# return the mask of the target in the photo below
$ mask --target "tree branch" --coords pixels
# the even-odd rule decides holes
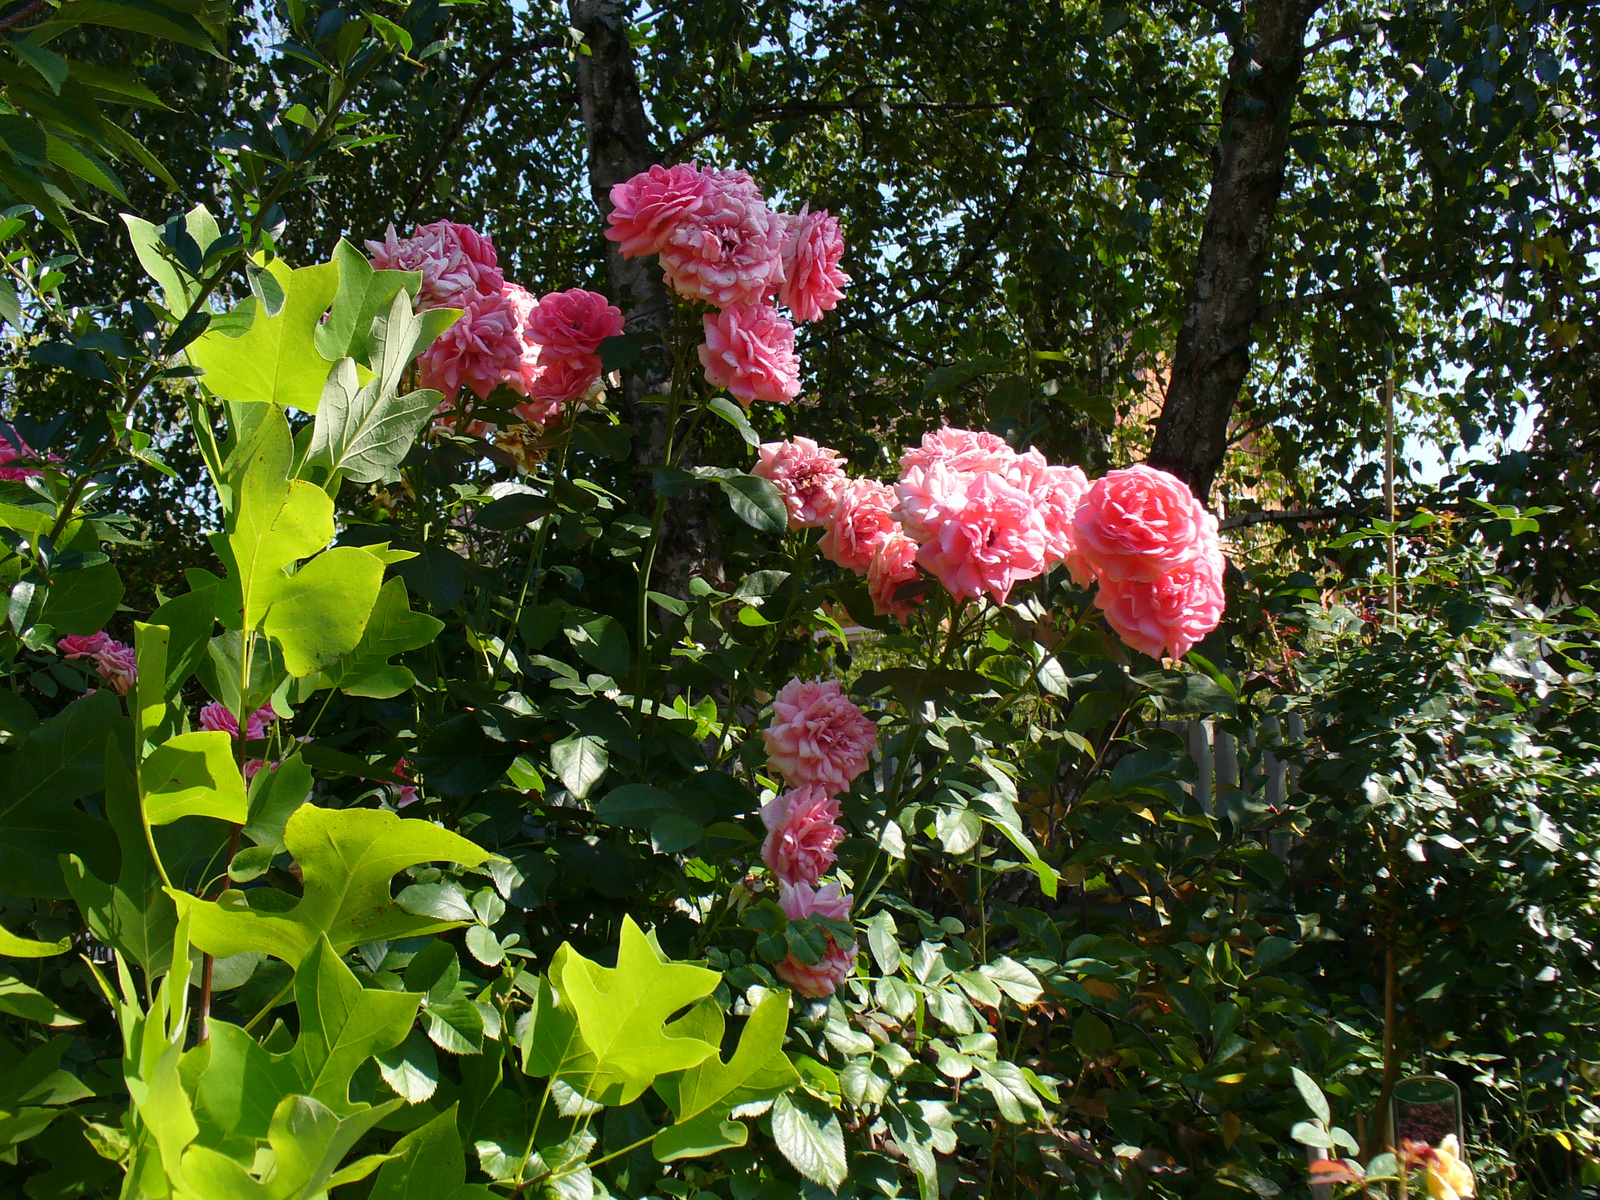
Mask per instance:
[[[1326,304],[1336,304],[1355,299],[1375,291],[1435,282],[1463,273],[1464,267],[1457,265],[1433,270],[1391,276],[1388,280],[1378,279],[1341,288],[1328,289],[1282,300],[1261,306],[1256,318],[1258,322],[1272,320],[1286,313]],[[1516,262],[1504,262],[1477,268],[1483,274],[1499,273],[1512,268],[1523,268],[1528,265]]]
[[[484,92],[495,77],[523,55],[534,50],[558,48],[563,44],[552,37],[512,43],[483,66],[462,101],[455,119],[439,144],[427,167],[421,172],[406,201],[405,212],[408,220],[414,211],[418,201],[437,174],[454,145],[464,130]]]

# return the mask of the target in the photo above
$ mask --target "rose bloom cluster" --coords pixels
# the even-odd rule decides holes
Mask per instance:
[[[530,425],[546,425],[558,419],[564,406],[595,395],[602,385],[601,342],[623,331],[623,314],[600,294],[576,288],[535,297],[527,289],[504,280],[491,239],[467,226],[443,220],[418,227],[410,237],[401,240],[390,225],[384,240],[365,243],[373,263],[378,269],[420,271],[422,278],[416,301],[417,309],[460,308],[463,315],[418,359],[422,385],[443,392],[442,423],[451,428],[463,387],[483,400],[502,385],[524,399],[513,410]],[[482,437],[494,432],[488,423],[474,420],[463,432]]]
[[[1144,464],[1112,471],[1092,483],[1078,466],[1050,465],[1035,448],[1019,453],[994,434],[945,427],[925,435],[919,447],[906,449],[894,485],[846,476],[846,462],[837,452],[806,438],[762,445],[754,473],[770,480],[784,498],[791,529],[822,528],[818,549],[834,563],[865,576],[876,612],[905,621],[917,603],[926,572],[959,602],[986,596],[1003,605],[1015,585],[1063,564],[1080,585],[1097,584],[1095,601],[1111,626],[1129,646],[1154,657],[1181,657],[1216,627],[1223,611],[1223,557],[1217,525],[1182,480]]]
[[[57,649],[67,659],[88,659],[106,683],[119,695],[126,695],[132,688],[137,678],[137,662],[135,648],[112,638],[102,631],[89,635],[70,635],[58,640]]]
[[[791,921],[818,916],[848,922],[854,899],[835,882],[818,888],[820,879],[836,862],[835,847],[844,838],[838,798],[867,767],[877,740],[876,725],[842,693],[839,681],[816,682],[791,680],[773,700],[773,718],[763,733],[771,767],[789,786],[763,807],[760,814],[768,832],[760,854],[779,884],[779,905]],[[855,942],[841,943],[828,931],[825,952],[817,963],[803,963],[792,952],[773,968],[778,976],[806,997],[819,998],[831,995],[855,969]]]
[[[708,381],[744,402],[788,403],[800,392],[794,325],[774,305],[783,304],[797,322],[815,321],[836,307],[850,278],[838,268],[845,248],[837,220],[823,210],[787,214],[771,211],[749,174],[681,164],[669,167],[657,165],[612,188],[607,234],[625,258],[657,255],[668,286],[685,298],[703,302],[718,310],[703,316],[705,342],[697,350]]]

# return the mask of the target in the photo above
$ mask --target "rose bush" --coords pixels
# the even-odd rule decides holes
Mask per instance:
[[[1333,1111],[1369,1103],[1378,1049],[1358,983],[1319,988],[1350,946],[1421,905],[1397,891],[1406,814],[1370,799],[1446,781],[1477,804],[1482,781],[1397,766],[1422,738],[1388,659],[1352,655],[1401,737],[1374,746],[1371,725],[1325,720],[1298,799],[1264,800],[1289,696],[1249,668],[1279,665],[1250,640],[1310,585],[1248,586],[1227,565],[1216,521],[1179,480],[1144,466],[1090,475],[993,429],[930,424],[883,475],[806,436],[804,327],[848,300],[844,229],[823,209],[775,213],[746,172],[659,165],[613,188],[605,235],[629,257],[656,256],[673,305],[663,322],[629,333],[616,301],[571,279],[509,281],[487,232],[439,220],[294,268],[276,256],[269,189],[232,231],[201,207],[161,226],[128,219],[132,250],[157,287],[93,313],[46,313],[114,383],[99,443],[67,446],[35,421],[0,446],[8,548],[0,854],[4,867],[4,1182],[27,1196],[719,1196],[1259,1195],[1304,1182],[1301,1142],[1349,1151]],[[153,379],[184,392],[216,529],[149,611],[126,612],[119,568],[132,554],[102,472],[110,460],[156,465],[142,402]],[[1534,651],[1562,737],[1535,728],[1516,689],[1497,715],[1473,671],[1549,628],[1415,650],[1420,678],[1451,678],[1487,718],[1474,738],[1543,745],[1504,780],[1526,805],[1559,788],[1589,729],[1576,650],[1554,684]],[[1532,821],[1528,892],[1504,911],[1561,914],[1538,948],[1557,978],[1582,972],[1581,860]],[[353,19],[338,86],[304,94],[315,132],[287,167],[246,146],[244,180],[303,171],[354,125],[326,107],[352,70],[392,52],[383,30]],[[1284,866],[1333,862],[1352,874],[1384,864],[1377,918],[1318,908]],[[1208,793],[1172,723],[1202,716],[1228,726],[1245,745],[1241,777]],[[669,502],[698,491],[717,554],[697,571],[669,569]],[[1299,706],[1335,693],[1343,646],[1304,638]],[[1516,1052],[1580,1070],[1588,1050],[1572,1017],[1558,1052],[1524,1041]],[[1438,808],[1416,845],[1467,844]],[[1345,827],[1364,794],[1382,854]],[[1554,806],[1575,845],[1591,845],[1580,805]],[[1439,1147],[1427,1176],[1460,1191],[1461,1176]],[[1450,985],[1413,989],[1422,1023]],[[662,410],[656,438],[624,416]],[[1473,875],[1445,887],[1466,914]],[[1382,1174],[1374,1155],[1339,1177]]]

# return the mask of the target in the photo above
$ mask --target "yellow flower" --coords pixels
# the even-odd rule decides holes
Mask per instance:
[[[1461,1149],[1455,1134],[1447,1135],[1429,1158],[1426,1169],[1427,1188],[1431,1200],[1459,1200],[1474,1196],[1474,1179],[1468,1163],[1461,1157]]]

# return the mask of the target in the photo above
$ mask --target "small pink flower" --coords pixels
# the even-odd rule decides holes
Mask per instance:
[[[1155,582],[1196,556],[1217,533],[1216,517],[1206,512],[1183,481],[1163,471],[1141,464],[1109,472],[1093,484],[1080,502],[1073,519],[1077,550],[1103,580]]]
[[[792,953],[774,967],[775,974],[807,998],[820,999],[831,995],[855,971],[856,945],[853,941],[840,945],[830,930],[826,935],[826,950],[821,960],[814,964],[801,963]],[[831,883],[819,891],[804,883],[796,884],[780,883],[778,904],[790,920],[800,920],[819,916],[841,921],[849,920],[854,896],[843,895],[839,883]]]
[[[522,323],[514,298],[502,290],[472,300],[459,320],[441,335],[418,360],[422,386],[440,391],[453,407],[463,385],[484,400],[503,382],[522,383],[526,345],[521,335]]]
[[[715,175],[697,207],[668,224],[659,246],[660,262],[669,285],[682,296],[705,301],[718,307],[762,305],[784,280],[785,221],[767,207],[743,171]]]
[[[398,784],[389,784],[397,809],[405,807],[420,799],[419,788],[413,783]],[[405,757],[401,757],[392,769],[392,773],[403,779],[411,780],[408,771],[409,763]]]
[[[860,573],[867,571],[878,548],[898,528],[895,516],[896,494],[893,489],[874,480],[860,479],[849,482],[843,491],[818,543],[818,549],[827,558],[842,567]]]
[[[821,446],[812,439],[801,436],[789,441],[763,443],[759,449],[759,461],[750,472],[772,482],[784,499],[790,530],[823,526],[834,511],[848,482],[843,470],[846,461],[833,449]]]
[[[1095,601],[1121,639],[1130,646],[1154,658],[1160,658],[1165,648],[1173,658],[1180,658],[1218,626],[1224,608],[1223,559],[1219,548],[1213,548],[1174,568],[1152,582],[1101,577]]]
[[[834,309],[843,295],[842,289],[851,279],[837,268],[845,247],[837,220],[824,210],[813,212],[804,207],[799,215],[786,218],[787,235],[783,249],[784,281],[779,288],[778,299],[791,310],[797,321],[806,322],[819,320],[824,312]]]
[[[1018,456],[1005,440],[989,432],[965,430],[945,425],[925,434],[919,447],[905,449],[900,464],[903,475],[910,468],[924,468],[936,462],[944,463],[957,472],[1009,471]]]
[[[94,656],[97,669],[110,687],[120,695],[126,695],[132,688],[137,678],[137,659],[134,647],[109,639]]]
[[[1042,574],[1047,538],[1043,520],[1030,494],[1006,482],[1002,476],[992,472],[980,474],[967,490],[961,507],[941,512],[931,527],[931,537],[919,547],[917,561],[936,576],[957,601],[989,594],[999,603],[1004,604],[1014,583]]]
[[[579,288],[553,292],[542,297],[527,318],[525,328],[527,339],[540,347],[539,359],[544,365],[560,359],[576,370],[600,371],[599,347],[604,339],[622,334],[624,326],[622,313],[602,295]]]
[[[500,292],[504,282],[491,239],[467,226],[444,220],[419,227],[410,238],[400,239],[391,223],[382,242],[368,240],[365,244],[375,268],[387,270],[421,271],[422,281],[415,303],[418,310],[441,307],[467,308],[478,298]]]
[[[90,635],[69,635],[58,640],[57,649],[66,659],[93,658],[100,654],[107,646],[113,644],[109,636],[105,632],[101,631]]]
[[[39,455],[19,436],[17,442],[13,443],[4,433],[0,431],[0,480],[9,481],[21,481],[31,477],[40,477],[43,473],[39,468],[15,465],[19,462],[40,462]],[[60,462],[59,457],[51,453],[47,461]]]
[[[781,882],[814,884],[836,861],[834,847],[845,838],[845,831],[836,823],[840,813],[840,802],[816,786],[806,786],[784,792],[762,807],[761,818],[769,832],[761,851],[762,860]]]
[[[769,305],[732,306],[704,317],[705,342],[697,349],[707,380],[714,386],[723,387],[747,405],[756,400],[782,404],[794,398],[800,391],[799,364],[794,351],[794,327]]]
[[[692,165],[680,164],[670,167],[656,165],[624,182],[613,186],[609,195],[612,207],[605,236],[618,244],[624,259],[658,253],[663,241],[679,223],[700,209],[708,194],[716,185],[715,176]]]
[[[922,577],[916,562],[918,544],[905,534],[897,530],[888,535],[877,547],[867,571],[868,590],[877,614],[894,616],[903,624],[920,601],[920,598],[896,599],[898,589]]]
[[[202,730],[225,732],[236,738],[238,734],[238,725],[236,715],[220,702],[214,701],[203,706],[197,723]],[[252,712],[247,720],[246,729],[248,742],[266,738],[268,726],[278,718],[269,702]]]
[[[1037,450],[1031,449],[1018,457],[1010,479],[1031,495],[1043,521],[1047,538],[1045,556],[1046,569],[1062,562],[1066,563],[1075,581],[1084,586],[1093,581],[1093,573],[1077,552],[1073,516],[1091,484],[1080,467],[1049,465]]]
[[[773,720],[763,732],[771,766],[793,787],[817,786],[830,796],[846,791],[853,780],[868,768],[870,754],[877,743],[877,729],[859,708],[841,693],[840,681],[813,682],[792,679],[773,700]]]
[[[533,375],[526,392],[527,401],[512,409],[529,424],[547,425],[558,419],[564,406],[584,397],[600,380],[600,369],[576,367],[566,360],[557,359],[542,364]]]

